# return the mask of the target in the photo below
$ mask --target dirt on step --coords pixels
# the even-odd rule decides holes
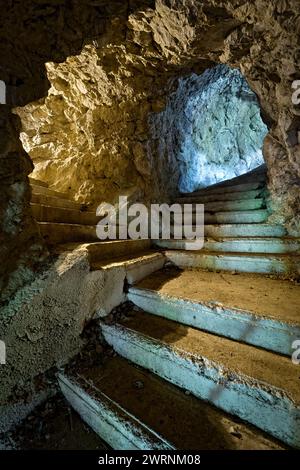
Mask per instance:
[[[152,289],[160,293],[193,301],[219,304],[225,307],[244,310],[263,316],[281,321],[300,324],[300,287],[298,283],[293,281],[278,279],[274,277],[257,274],[252,274],[232,272],[213,272],[202,270],[187,270],[181,271],[169,269],[156,272],[139,283],[137,287]]]
[[[92,429],[85,424],[78,415],[69,405],[61,394],[58,395],[37,408],[32,414],[27,417],[24,422],[8,435],[4,436],[7,448],[19,450],[103,450],[109,448]]]

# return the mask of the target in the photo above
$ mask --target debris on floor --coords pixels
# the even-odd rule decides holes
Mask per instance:
[[[0,442],[4,442],[6,450],[103,450],[109,448],[99,437],[95,432],[82,421],[78,414],[72,409],[59,392],[56,396],[40,406],[31,414],[14,430],[4,436],[0,436]]]

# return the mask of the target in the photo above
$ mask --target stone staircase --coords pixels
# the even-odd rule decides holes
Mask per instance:
[[[287,446],[300,448],[300,366],[293,364],[291,358],[293,341],[300,338],[300,290],[296,282],[279,278],[278,274],[296,276],[299,265],[299,239],[288,238],[283,227],[268,224],[264,169],[236,180],[181,198],[179,203],[192,199],[211,203],[205,225],[206,240],[204,249],[198,252],[185,250],[185,239],[157,242],[158,246],[166,248],[159,263],[152,267],[149,273],[144,270],[128,279],[127,299],[133,304],[126,314],[99,320],[99,333],[114,350],[116,355],[94,366],[78,365],[59,374],[60,387],[66,398],[83,419],[114,449],[278,449]],[[109,249],[105,260],[94,261],[94,269],[102,269],[111,264]],[[130,264],[131,253],[126,252],[120,262]],[[243,223],[236,217],[243,214]],[[173,262],[162,267],[166,260]]]
[[[115,283],[107,295],[109,299],[108,303],[113,309],[117,304],[117,299],[121,302],[122,298],[119,294],[120,289],[123,290],[124,280],[132,285],[154,271],[159,270],[164,266],[166,259],[163,253],[152,245],[151,240],[111,240],[99,241],[96,232],[96,226],[100,219],[87,207],[72,200],[68,194],[55,191],[49,187],[47,183],[30,177],[32,194],[31,203],[32,212],[38,224],[40,231],[52,253],[59,255],[73,252],[75,257],[81,253],[87,255],[89,269],[91,273],[99,271],[105,273],[107,282]]]
[[[127,298],[135,304],[125,317],[111,321],[101,320],[99,327],[107,343],[113,347],[118,356],[108,360],[102,365],[60,374],[59,382],[65,396],[86,422],[115,449],[160,449],[279,448],[279,444],[245,423],[250,423],[292,447],[300,448],[300,404],[299,367],[291,362],[292,342],[300,337],[300,288],[290,281],[268,278],[255,274],[212,273],[205,271],[180,271],[166,268],[152,274],[129,288]],[[243,420],[236,422],[234,415]]]
[[[56,245],[61,243],[86,242],[98,241],[95,228],[99,218],[95,216],[95,212],[89,211],[87,207],[72,200],[68,194],[56,191],[48,187],[47,183],[31,178],[30,179],[31,188],[32,192],[31,205],[33,215],[37,221],[42,235],[49,245]]]
[[[205,207],[205,224],[204,231],[205,239],[204,248],[199,251],[189,251],[192,243],[185,240],[156,240],[156,245],[166,250],[166,256],[177,265],[183,268],[198,268],[214,270],[224,270],[254,273],[270,273],[284,275],[300,275],[300,238],[288,236],[283,226],[268,224],[270,213],[268,206],[268,192],[266,186],[266,171],[264,165],[258,169],[247,174],[179,198],[176,202],[181,204],[196,203],[203,203]]]
[[[280,448],[279,444],[245,423],[250,423],[292,447],[300,447],[300,406],[299,367],[291,362],[292,341],[300,337],[299,287],[289,281],[268,278],[255,274],[212,273],[204,271],[183,271],[167,268],[152,274],[129,288],[127,298],[135,304],[125,317],[111,321],[101,320],[99,327],[107,343],[113,347],[118,356],[107,360],[104,364],[63,373],[59,377],[60,386],[67,399],[89,425],[115,449],[159,449]],[[236,421],[234,415],[244,421]]]
[[[58,192],[48,187],[47,183],[30,178],[32,193],[31,205],[33,214],[36,219],[41,232],[52,254],[63,255],[73,254],[72,258],[74,262],[82,256],[86,259],[91,278],[96,285],[97,274],[104,276],[102,284],[103,292],[95,292],[96,287],[91,286],[91,296],[106,298],[103,302],[106,307],[100,306],[98,310],[105,314],[118,305],[124,298],[124,282],[134,284],[148,275],[164,266],[166,259],[163,253],[152,245],[151,240],[111,240],[99,241],[95,231],[99,218],[85,206],[74,201],[65,193]],[[108,292],[106,285],[112,284]],[[71,260],[68,270],[73,265]],[[107,305],[111,307],[109,311]],[[80,275],[77,271],[76,276]]]

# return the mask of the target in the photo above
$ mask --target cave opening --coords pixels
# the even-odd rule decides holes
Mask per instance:
[[[165,110],[156,115],[152,121],[153,128],[161,129],[160,133],[163,137],[158,144],[159,153],[174,162],[178,168],[178,190],[183,193],[189,193],[208,186],[242,175],[264,164],[264,160],[262,151],[263,141],[268,132],[268,128],[262,119],[258,99],[239,70],[231,68],[226,65],[218,65],[206,70],[202,75],[193,74],[177,79],[177,87],[169,96]]]

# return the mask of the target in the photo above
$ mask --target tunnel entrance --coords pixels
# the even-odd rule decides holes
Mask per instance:
[[[239,70],[230,68],[226,65],[219,65],[205,71],[202,75],[193,74],[178,80],[178,85],[176,89],[170,96],[165,110],[157,116],[155,126],[160,126],[164,137],[159,145],[159,152],[166,154],[169,160],[175,162],[178,168],[178,190],[183,193],[191,192],[241,175],[263,164],[262,145],[268,130],[261,118],[258,100]]]

